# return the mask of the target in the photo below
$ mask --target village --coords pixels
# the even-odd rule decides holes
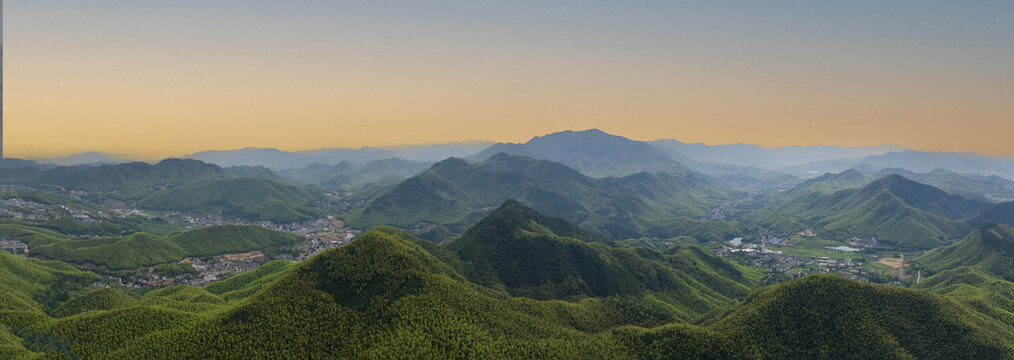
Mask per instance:
[[[182,229],[192,229],[226,225],[248,225],[297,234],[307,238],[306,242],[298,247],[277,254],[270,258],[262,251],[219,255],[206,258],[187,258],[172,264],[175,271],[167,272],[156,266],[140,270],[130,276],[106,274],[102,277],[112,284],[134,289],[148,289],[180,284],[198,286],[204,286],[214,281],[257,269],[262,264],[272,259],[299,262],[325,251],[348,243],[362,231],[347,227],[344,222],[329,215],[325,217],[308,221],[280,224],[264,221],[252,221],[213,214],[189,214],[181,212],[143,210],[131,207],[122,202],[110,202],[102,205],[100,210],[80,210],[61,204],[45,204],[17,197],[0,200],[0,213],[17,220],[47,221],[62,218],[72,218],[84,224],[101,224],[104,218],[126,218],[131,216],[158,217],[177,219]],[[0,250],[27,258],[30,254],[29,245],[21,241],[0,236]],[[30,187],[4,185],[3,191],[33,191]],[[79,191],[70,193],[71,198],[77,199],[88,194]],[[101,237],[94,234],[80,235],[66,235],[75,238]]]
[[[189,285],[201,287],[218,280],[255,270],[270,259],[261,251],[219,255],[208,258],[185,258],[178,263],[188,270],[181,274],[169,274],[161,273],[155,266],[136,273],[125,280],[120,277],[107,275],[103,277],[114,284],[129,288],[138,289],[158,288],[173,285]],[[275,256],[274,259],[295,262],[299,262],[331,249],[347,244],[360,231],[340,228],[336,231],[322,236],[314,236],[305,244],[301,246],[292,253],[283,253]]]
[[[733,258],[740,263],[766,269],[793,277],[800,277],[812,274],[829,273],[864,282],[895,283],[905,278],[904,271],[904,253],[897,257],[891,257],[881,251],[880,244],[876,237],[853,237],[843,242],[824,239],[817,236],[809,227],[794,233],[761,232],[755,237],[755,241],[749,242],[742,237],[736,237],[714,250],[720,256]]]

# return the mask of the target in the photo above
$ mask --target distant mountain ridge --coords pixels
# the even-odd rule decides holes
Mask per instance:
[[[501,143],[493,145],[479,153],[475,158],[482,160],[501,153],[524,156],[540,160],[549,160],[563,164],[592,177],[625,176],[640,172],[659,173],[687,173],[690,169],[673,159],[672,153],[646,143],[608,134],[598,129],[591,129],[582,131],[566,131],[535,137],[523,144]]]
[[[271,148],[247,148],[235,150],[220,150],[204,151],[188,155],[183,157],[200,160],[226,167],[233,166],[263,166],[278,170],[290,170],[301,169],[314,164],[334,166],[343,161],[352,163],[367,162],[385,159],[398,158],[418,162],[433,162],[452,157],[470,157],[488,146],[492,143],[481,141],[464,142],[424,145],[412,145],[385,147],[364,147],[356,149],[346,148],[337,148],[290,152]]]
[[[399,158],[375,160],[367,163],[354,163],[347,161],[343,161],[333,166],[318,164],[312,164],[298,170],[280,170],[281,175],[293,181],[306,184],[317,184],[332,188],[355,187],[383,180],[388,177],[405,178],[416,174],[430,167],[434,163],[404,160]]]
[[[203,178],[218,177],[228,174],[226,170],[219,166],[189,159],[167,159],[154,164],[139,162],[112,165],[61,167],[52,168],[34,167],[10,168],[0,168],[0,183],[29,185],[46,184],[57,185],[70,189],[80,189],[89,191],[144,187],[156,185],[184,182]]]
[[[700,143],[686,143],[671,139],[651,141],[652,144],[674,150],[697,161],[757,167],[770,170],[797,165],[802,165],[825,160],[849,158],[859,158],[887,153],[904,149],[893,145],[851,147],[827,146],[791,146],[767,148],[759,146],[739,143],[726,145],[707,145]]]
[[[120,155],[112,155],[99,152],[86,152],[84,153],[74,154],[62,157],[54,158],[39,158],[31,159],[40,164],[50,164],[60,166],[91,165],[108,165],[133,162],[129,157]]]
[[[865,157],[829,159],[806,164],[779,168],[775,171],[796,175],[804,175],[808,173],[839,172],[852,168],[860,168],[868,172],[874,172],[884,169],[902,169],[919,173],[930,173],[936,170],[941,169],[961,174],[973,174],[986,177],[991,176],[999,176],[1010,182],[1014,177],[1014,156],[1002,156],[994,157],[971,153],[941,152],[933,152],[909,150],[903,150]]]

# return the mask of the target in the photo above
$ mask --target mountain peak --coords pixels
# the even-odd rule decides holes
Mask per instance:
[[[661,172],[670,173],[685,173],[689,171],[677,158],[682,156],[674,151],[643,142],[609,134],[597,129],[590,129],[582,131],[564,131],[536,137],[523,144],[496,144],[480,153],[477,158],[484,159],[501,152],[531,157],[538,160],[548,160],[560,163],[593,177],[620,177],[644,171],[655,173]]]
[[[509,199],[488,215],[472,226],[457,239],[452,240],[452,244],[456,244],[469,241],[482,241],[502,238],[513,236],[513,232],[521,230],[553,236],[570,237],[587,241],[605,241],[562,219],[550,217],[541,214],[533,209],[514,199]]]

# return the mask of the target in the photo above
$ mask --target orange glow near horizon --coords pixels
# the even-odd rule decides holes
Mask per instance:
[[[862,45],[834,44],[794,38],[796,28],[744,40],[701,25],[711,38],[630,36],[611,38],[602,30],[586,39],[569,34],[570,27],[549,28],[551,21],[536,19],[541,38],[514,33],[513,27],[470,25],[457,28],[423,28],[365,22],[375,36],[361,41],[357,33],[320,20],[267,25],[281,34],[263,33],[259,22],[273,17],[193,2],[209,13],[232,16],[225,26],[187,13],[165,15],[106,19],[101,28],[88,28],[83,5],[65,5],[51,18],[40,17],[42,11],[24,2],[8,4],[5,45],[5,154],[10,157],[41,158],[96,151],[150,160],[208,150],[269,147],[292,151],[339,147],[384,146],[480,140],[518,142],[556,131],[594,128],[638,140],[672,139],[710,144],[747,143],[764,146],[821,145],[855,146],[892,144],[919,150],[976,152],[991,155],[1014,155],[1014,75],[1011,46],[963,56],[960,36],[941,36],[943,44],[920,45],[917,38],[894,28],[900,45],[870,37]],[[175,15],[188,20],[194,29],[169,30]],[[597,31],[590,16],[587,32]],[[323,9],[332,5],[307,1]],[[683,34],[667,28],[665,34]]]

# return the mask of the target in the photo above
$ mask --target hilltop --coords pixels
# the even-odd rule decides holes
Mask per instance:
[[[541,213],[563,218],[599,235],[620,238],[634,237],[652,227],[679,217],[696,218],[704,215],[730,192],[722,186],[693,175],[641,173],[622,178],[591,178],[559,163],[505,154],[499,154],[482,162],[472,163],[459,159],[450,159],[439,162],[429,169],[394,186],[364,206],[345,215],[345,220],[357,227],[366,227],[385,224],[408,228],[423,223],[443,225],[458,233],[492,209],[510,198],[522,201]]]
[[[1014,341],[1011,325],[987,317],[942,296],[914,290],[866,284],[830,275],[816,275],[759,290],[742,303],[726,310],[708,323],[707,328],[734,341],[733,350],[748,358],[815,358],[858,359],[883,358],[902,359],[999,358],[999,354],[1012,354]]]
[[[684,318],[689,318],[746,295],[759,282],[760,274],[721,260],[707,250],[695,246],[675,247],[663,254],[643,248],[619,248],[608,246],[600,239],[560,219],[546,217],[510,199],[494,212],[471,227],[461,236],[446,243],[446,248],[456,253],[466,265],[465,275],[475,283],[496,289],[505,290],[513,295],[545,300],[558,299],[576,300],[587,297],[640,296],[651,294],[677,308]]]
[[[1004,358],[1014,354],[1011,324],[996,320],[947,297],[917,290],[866,284],[830,275],[811,276],[756,290],[739,303],[717,309],[688,323],[666,308],[665,298],[649,295],[640,299],[627,296],[587,297],[577,301],[544,301],[522,298],[468,281],[468,261],[459,261],[453,251],[389,227],[378,227],[340,248],[330,250],[295,266],[275,262],[261,270],[214,283],[205,289],[183,286],[166,288],[132,299],[105,289],[89,290],[68,298],[68,289],[84,290],[81,284],[46,293],[51,283],[33,285],[39,295],[23,298],[24,306],[12,313],[12,302],[0,303],[0,322],[28,330],[17,333],[37,340],[26,342],[16,334],[0,332],[0,349],[25,357],[35,356],[43,348],[89,358],[215,358],[238,354],[259,358],[367,357],[562,358],[824,358],[849,359],[884,358],[905,359]],[[522,232],[549,221],[540,234],[544,242],[558,241],[548,231],[581,235],[579,230],[534,215],[513,202],[482,226],[505,225]],[[0,254],[6,265],[61,268],[56,265]],[[15,275],[0,270],[0,295],[7,296]],[[673,271],[700,271],[702,262],[672,264]],[[63,297],[41,307],[34,299],[48,293]],[[664,254],[686,259],[685,248],[676,248]],[[484,239],[487,245],[512,239]],[[677,293],[699,297],[696,289]],[[587,238],[583,243],[598,246],[602,243]]]
[[[837,233],[847,236],[876,236],[882,243],[909,248],[932,248],[968,232],[972,229],[962,220],[970,218],[990,207],[990,203],[950,194],[934,187],[912,181],[898,175],[888,175],[862,187],[842,190],[831,193],[812,192],[802,197],[791,197],[793,201],[775,200],[775,209],[794,216],[806,223],[818,224],[825,232]]]
[[[493,145],[476,155],[476,159],[486,159],[500,153],[505,153],[561,163],[592,177],[625,176],[641,172],[658,173],[686,173],[690,170],[672,158],[674,151],[668,150],[645,143],[606,133],[596,129],[581,131],[566,131],[535,137],[523,144],[498,143]]]

